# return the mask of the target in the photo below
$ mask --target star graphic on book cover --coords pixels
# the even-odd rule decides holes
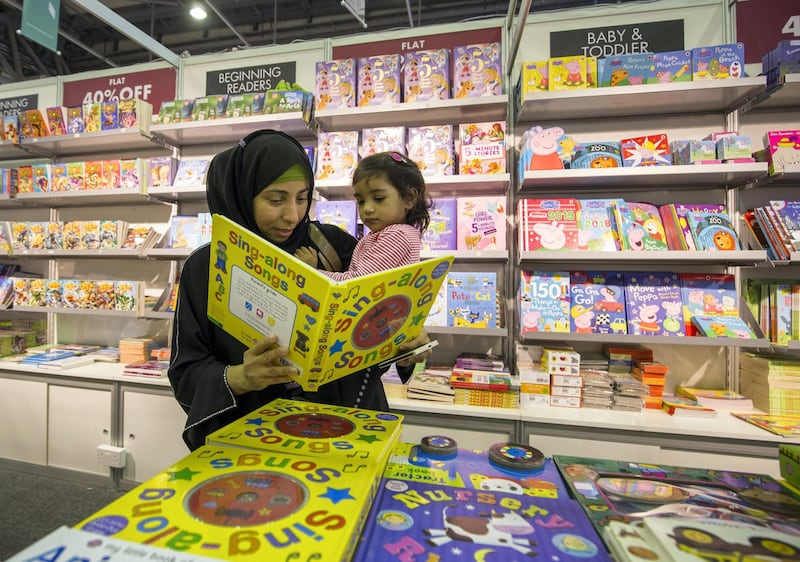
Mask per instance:
[[[170,481],[180,480],[184,480],[191,481],[194,476],[200,474],[200,471],[193,471],[189,468],[184,468],[180,470],[168,472],[170,477]]]
[[[357,440],[363,441],[368,443],[372,443],[380,440],[379,439],[376,435],[368,435],[360,434]]]
[[[354,500],[355,499],[350,493],[350,489],[348,488],[340,489],[328,487],[326,492],[319,496],[329,499],[333,504],[337,504],[343,500],[350,499]]]
[[[333,343],[329,349],[330,354],[331,356],[342,351],[345,342],[342,340],[338,340]]]
[[[261,418],[251,418],[247,419],[246,424],[255,425],[261,426],[265,421]]]

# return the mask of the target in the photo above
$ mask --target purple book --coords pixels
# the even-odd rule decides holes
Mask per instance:
[[[430,210],[430,222],[422,237],[423,250],[456,250],[456,198],[442,198],[433,200],[433,206]]]
[[[681,288],[678,274],[669,272],[626,272],[625,277],[625,293],[628,330],[629,335],[685,336],[686,332],[681,295]]]

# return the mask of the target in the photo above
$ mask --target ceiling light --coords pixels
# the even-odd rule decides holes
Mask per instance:
[[[205,9],[199,5],[194,5],[190,10],[190,15],[194,18],[198,20],[202,20],[207,17],[207,13]]]

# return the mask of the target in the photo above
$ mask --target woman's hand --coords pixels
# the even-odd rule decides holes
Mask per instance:
[[[296,250],[294,255],[299,259],[312,267],[317,268],[318,262],[318,256],[316,250],[312,248],[308,247],[301,247]]]
[[[415,348],[430,342],[429,336],[426,330],[423,328],[419,335],[418,335],[413,339],[407,341],[399,346],[398,347],[398,354]],[[429,350],[413,356],[404,360],[396,362],[399,367],[406,367],[425,360],[429,358],[433,353]]]
[[[277,346],[277,336],[270,336],[258,341],[250,348],[244,352],[242,365],[229,366],[227,378],[228,384],[236,396],[247,392],[261,390],[271,385],[291,382],[290,374],[296,374],[297,368],[281,364],[281,360],[288,355],[289,351],[286,347]]]

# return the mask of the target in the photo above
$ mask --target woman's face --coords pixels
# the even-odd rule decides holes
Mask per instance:
[[[269,240],[275,243],[281,243],[288,239],[305,215],[309,204],[309,187],[305,180],[295,180],[286,182],[270,184],[253,198],[253,210],[256,223],[262,235]]]

